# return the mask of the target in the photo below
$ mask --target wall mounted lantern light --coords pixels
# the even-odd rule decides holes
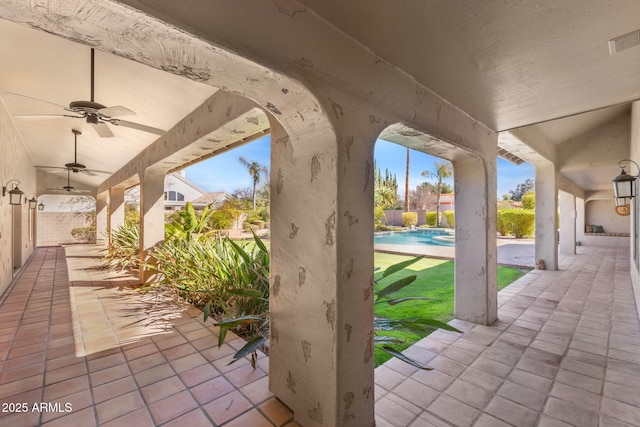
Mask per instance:
[[[10,205],[20,205],[22,196],[24,194],[19,188],[20,181],[16,179],[12,179],[7,182],[5,186],[2,187],[2,192],[3,198],[8,191],[10,200]],[[12,190],[7,191],[7,189],[12,182],[16,182],[15,183]]]
[[[37,206],[38,211],[44,211],[44,208],[45,206],[41,201]]]
[[[613,179],[614,193],[616,199],[622,199],[632,198],[636,196],[635,191],[635,182],[640,174],[640,166],[632,160],[627,159],[619,161],[618,165],[621,169],[620,175]],[[630,166],[631,164],[635,165],[638,170],[638,175],[630,175],[625,170],[625,165]],[[615,201],[618,203],[618,200]]]
[[[25,204],[28,203],[29,210],[30,209],[34,210],[37,208],[37,204],[38,202],[33,193],[31,193],[26,197],[29,197],[27,201],[27,198],[25,198]]]

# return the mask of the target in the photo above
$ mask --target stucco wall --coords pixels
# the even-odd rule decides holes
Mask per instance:
[[[640,102],[637,101],[633,103],[631,121],[631,133],[629,158],[640,163]],[[630,250],[631,260],[630,270],[636,303],[637,307],[640,307],[640,275],[639,270],[637,249],[640,245],[637,237],[635,237],[635,241],[631,241],[631,246]],[[632,205],[631,217],[638,221],[638,212],[636,208],[637,202]],[[637,225],[632,221],[627,231],[634,237],[634,229]]]
[[[0,198],[0,294],[4,292],[11,282],[15,263],[18,268],[26,261],[33,252],[34,244],[34,236],[30,236],[29,222],[29,210],[25,204],[15,207],[9,205],[8,195]],[[0,164],[0,182],[4,187],[11,178],[20,180],[19,188],[27,195],[36,191],[36,170],[32,164],[22,141],[3,103],[0,102],[0,156],[2,160]],[[13,236],[19,246],[19,260],[14,263]],[[15,234],[14,230],[21,230]]]
[[[80,215],[70,212],[38,212],[37,217],[37,246],[48,246],[71,243],[79,243],[72,237],[71,230],[75,228],[86,227],[90,225],[88,221]]]
[[[585,206],[585,225],[602,225],[604,229],[605,233],[629,233],[630,216],[621,216],[615,213],[615,202],[611,199],[609,200],[598,200],[588,201]]]

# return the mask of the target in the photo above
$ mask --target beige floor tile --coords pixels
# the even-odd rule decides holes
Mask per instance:
[[[189,412],[199,406],[187,391],[183,391],[179,393],[165,398],[148,406],[156,425],[162,424]]]
[[[428,411],[457,426],[462,427],[471,426],[473,422],[479,414],[478,410],[453,398],[443,394],[438,397],[428,408]]]
[[[580,406],[551,397],[549,397],[543,411],[547,415],[554,418],[575,426],[596,427],[598,423],[598,416],[597,412],[588,410]]]
[[[290,409],[276,398],[271,398],[258,406],[262,413],[277,426],[281,426],[293,420],[293,414]]]
[[[399,403],[387,397],[384,397],[376,402],[376,414],[382,417],[388,422],[393,423],[390,425],[396,426],[409,425],[417,416],[417,414]]]
[[[207,413],[216,424],[221,424],[226,422],[249,410],[253,405],[237,391],[233,391],[205,405],[204,408]]]

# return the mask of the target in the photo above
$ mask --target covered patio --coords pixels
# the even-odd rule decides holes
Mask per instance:
[[[178,6],[172,0],[52,0],[32,2],[0,0],[0,50],[4,65],[0,70],[0,258],[2,402],[48,402],[61,411],[2,413],[1,422],[80,424],[121,424],[141,416],[140,424],[285,425],[293,420],[307,427],[395,425],[639,425],[635,384],[638,355],[637,306],[640,300],[640,197],[615,200],[610,181],[626,163],[629,175],[640,174],[632,164],[640,163],[639,2],[586,0],[507,2],[416,2],[400,5],[380,1],[254,0],[243,2],[197,0]],[[228,340],[222,352],[215,350],[215,329],[200,323],[198,312],[180,306],[162,310],[170,300],[137,297],[130,278],[105,276],[91,250],[81,254],[40,244],[37,225],[52,227],[31,203],[48,194],[87,194],[95,200],[95,235],[108,245],[125,221],[125,190],[140,185],[140,242],[133,255],[146,260],[165,239],[164,182],[167,174],[270,133],[270,356],[254,371],[239,363],[227,366],[225,358],[241,341]],[[451,161],[455,174],[455,318],[464,335],[437,333],[410,350],[437,369],[426,374],[392,362],[373,373],[373,260],[374,146],[380,138]],[[529,162],[535,167],[535,264],[546,266],[497,294],[498,156],[514,163]],[[151,272],[142,267],[137,280],[145,282]],[[591,237],[587,227],[612,235]],[[73,403],[69,413],[54,403]],[[222,390],[209,382],[223,381]],[[23,199],[11,200],[20,189]]]
[[[136,280],[101,269],[93,247],[39,247],[18,276],[0,304],[0,350],[3,361],[0,382],[0,399],[5,405],[0,416],[0,426],[126,425],[147,426],[296,426],[292,412],[268,391],[268,360],[262,356],[255,371],[246,359],[228,366],[233,351],[242,345],[242,339],[232,336],[218,349],[215,326],[202,322],[202,312],[153,293],[142,294],[130,287]],[[375,369],[376,426],[578,426],[632,426],[640,424],[640,386],[636,380],[640,372],[640,329],[631,286],[628,249],[581,247],[576,255],[562,255],[558,271],[532,271],[499,293],[499,320],[489,327],[456,320],[451,322],[465,333],[437,331],[405,352],[432,367],[432,371],[419,370],[394,359]],[[26,413],[9,405],[28,402]],[[32,410],[40,401],[51,404],[40,411]]]

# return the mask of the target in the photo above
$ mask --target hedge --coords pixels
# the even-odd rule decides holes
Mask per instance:
[[[454,228],[455,226],[455,214],[454,210],[445,210],[444,213],[445,218],[450,228]]]
[[[533,210],[517,209],[500,209],[498,212],[498,223],[497,225],[498,231],[502,236],[513,235],[517,238],[521,238],[533,235],[535,223],[535,214]]]
[[[418,212],[403,212],[402,215],[402,222],[404,227],[416,226],[418,220],[417,213]]]
[[[425,213],[426,219],[426,223],[431,227],[435,227],[436,225],[436,212],[427,212]],[[442,211],[441,213],[440,211],[439,216],[440,222],[442,218]]]

